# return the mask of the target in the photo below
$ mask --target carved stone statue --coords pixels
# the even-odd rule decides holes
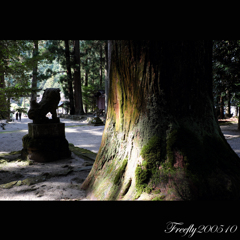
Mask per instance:
[[[35,123],[39,124],[42,123],[57,123],[59,122],[59,118],[57,118],[56,109],[58,108],[58,104],[60,100],[60,89],[58,88],[48,88],[44,90],[44,93],[41,101],[38,104],[35,100],[31,101],[30,106],[30,110],[28,111],[28,115],[29,119],[32,119],[34,124]],[[47,118],[46,115],[49,111],[52,115],[52,119]]]
[[[35,100],[31,102],[31,107],[28,113],[28,117],[33,120],[33,123],[28,123],[28,134],[23,137],[23,148],[21,154],[22,159],[29,159],[38,162],[49,162],[54,161],[59,159],[70,158],[71,153],[68,142],[65,136],[65,124],[60,122],[59,118],[57,118],[56,110],[58,106],[60,99],[60,88],[49,88],[44,91],[42,99],[38,104]],[[52,115],[52,119],[47,118],[46,115],[50,111]]]

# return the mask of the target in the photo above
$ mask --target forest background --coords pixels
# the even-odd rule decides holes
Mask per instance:
[[[92,112],[96,110],[96,99],[94,96],[98,90],[105,90],[105,81],[107,77],[107,40],[0,40],[0,117],[5,119],[10,117],[11,110],[26,112],[30,105],[30,101],[36,99],[43,94],[43,90],[47,88],[60,88],[64,100],[63,105],[66,112],[72,115]]]
[[[107,103],[108,87],[108,59],[110,40],[0,40],[0,118],[5,119],[10,117],[10,110],[26,112],[29,107],[30,100],[37,99],[37,95],[43,95],[43,89],[50,88],[60,88],[65,100],[63,105],[66,112],[72,115],[82,114],[92,112],[96,110],[96,99],[93,95],[99,90],[105,90],[106,98]],[[231,106],[236,106],[236,116],[239,112],[240,102],[240,40],[213,40],[213,71],[214,93],[214,101],[216,109],[216,114],[217,118],[232,117]]]

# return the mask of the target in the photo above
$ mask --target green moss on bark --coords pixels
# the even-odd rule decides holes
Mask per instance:
[[[128,160],[126,159],[124,159],[124,160],[121,167],[119,169],[114,179],[114,184],[118,184],[120,179],[121,179],[122,176],[124,172],[127,165]]]
[[[151,200],[154,201],[163,201],[165,197],[166,196],[157,196],[159,197],[155,197]]]
[[[161,138],[154,136],[149,141],[141,150],[141,155],[143,159],[142,164],[138,165],[135,171],[137,195],[136,193],[136,199],[144,192],[150,193],[152,188],[157,186],[166,190],[166,195],[174,196],[178,199],[187,200],[216,200],[221,199],[225,200],[232,199],[238,199],[240,195],[237,190],[237,184],[240,180],[239,175],[237,171],[240,167],[239,158],[232,150],[227,142],[219,135],[212,136],[203,131],[194,131],[184,126],[178,126],[168,131],[165,146]],[[165,154],[162,154],[164,145],[166,148]]]
[[[131,186],[125,199],[133,199],[137,190],[137,197],[142,194],[141,199],[148,193],[152,195],[152,189],[160,188],[166,200],[179,199],[187,200],[240,199],[238,187],[240,182],[237,171],[240,169],[239,160],[230,148],[222,135],[214,118],[212,95],[212,87],[211,50],[210,41],[205,40],[191,41],[159,41],[145,40],[148,42],[134,41],[119,41],[115,40],[113,46],[110,79],[110,87],[107,120],[100,151],[90,174],[83,185],[97,196],[101,195],[99,199],[115,199],[120,197],[122,189],[121,173],[116,177],[127,152],[129,160],[129,166],[126,173],[128,179],[124,179],[124,187],[129,182]],[[131,185],[130,177],[133,181]]]
[[[160,138],[156,136],[154,136],[149,140],[148,144],[147,144],[142,148],[141,153],[143,160],[142,164],[137,166],[136,171],[135,169],[136,185],[137,192],[136,199],[140,196],[143,191],[145,191],[149,192],[150,190],[148,186],[149,181],[152,176],[156,174],[157,168],[160,164],[161,160],[161,151],[160,153],[161,147],[161,142],[162,142]]]
[[[195,129],[187,128],[182,126],[173,130],[172,130],[167,139],[167,159],[171,168],[179,164],[179,160],[182,162],[183,170],[181,176],[174,177],[175,188],[183,200],[217,200],[221,199],[223,200],[238,199],[240,195],[237,190],[237,183],[240,179],[236,169],[240,168],[239,158],[238,157],[221,134],[213,134],[211,135],[203,129]]]

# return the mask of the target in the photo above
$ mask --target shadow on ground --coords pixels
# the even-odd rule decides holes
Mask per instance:
[[[78,200],[82,200],[85,196],[85,191],[80,189],[82,183],[85,179],[90,171],[97,155],[89,150],[78,148],[72,144],[69,144],[72,154],[71,158],[56,161],[48,163],[39,163],[27,160],[24,161],[20,159],[20,152],[13,152],[9,154],[0,154],[0,200]]]

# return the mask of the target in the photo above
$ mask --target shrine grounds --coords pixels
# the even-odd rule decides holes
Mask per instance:
[[[0,127],[0,200],[51,200],[71,201],[86,200],[85,191],[80,189],[82,183],[87,176],[93,164],[101,143],[104,126],[96,126],[88,125],[87,118],[80,120],[73,120],[61,118],[60,121],[65,123],[65,130],[66,138],[70,144],[70,148],[72,155],[70,159],[64,159],[48,163],[39,163],[32,161],[21,160],[19,150],[22,150],[22,137],[28,133],[28,123],[33,122],[26,117],[22,116],[22,120],[9,123],[5,126],[5,131]],[[240,158],[240,131],[237,130],[237,122],[233,120],[230,124],[220,126],[223,133],[229,144]]]
[[[82,148],[87,148],[87,149],[96,153],[98,152],[101,142],[104,126],[92,126],[87,124],[87,117],[82,120],[74,121],[76,120],[65,119],[61,118],[60,121],[65,123],[65,128],[66,138],[68,142],[73,144]],[[22,149],[22,137],[28,133],[28,123],[32,123],[32,120],[28,119],[28,117],[22,117],[21,121],[14,120],[14,122],[11,122],[4,126],[6,130],[0,129],[0,154],[13,151],[17,151]]]
[[[39,163],[32,161],[24,161],[20,159],[20,154],[18,151],[22,149],[22,137],[28,133],[28,124],[33,121],[23,116],[21,121],[17,121],[11,122],[4,126],[6,130],[0,129],[0,200],[83,200],[86,192],[80,189],[81,184],[87,176],[92,166],[101,143],[104,126],[96,126],[88,125],[87,118],[76,121],[68,119],[60,119],[61,122],[65,123],[65,132],[66,138],[70,144],[70,149],[72,152],[71,159],[64,159],[48,163]]]

